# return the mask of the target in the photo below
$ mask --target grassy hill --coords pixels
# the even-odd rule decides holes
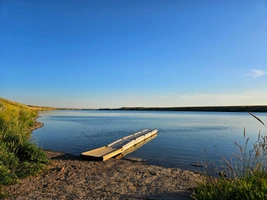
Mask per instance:
[[[1,185],[10,184],[16,182],[20,178],[38,173],[42,170],[47,162],[47,159],[45,153],[29,141],[30,137],[31,131],[36,125],[37,111],[42,110],[50,110],[53,108],[45,107],[30,106],[0,98],[0,197],[1,195]]]
[[[37,111],[48,110],[53,110],[56,108],[49,107],[39,106],[27,105],[12,101],[5,99],[0,97],[0,111],[2,106],[8,109],[16,110],[17,109],[28,109]]]

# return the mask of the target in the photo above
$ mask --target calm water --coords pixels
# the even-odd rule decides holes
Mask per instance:
[[[143,158],[150,164],[159,165],[167,167],[179,167],[185,169],[190,169],[194,168],[190,164],[207,159],[210,161],[218,161],[221,156],[228,157],[235,151],[234,140],[240,143],[244,142],[243,132],[246,127],[246,135],[250,137],[250,141],[256,141],[260,129],[262,134],[267,135],[267,129],[254,118],[246,113],[223,113],[201,112],[177,112],[133,111],[50,111],[41,113],[39,120],[46,125],[42,128],[34,131],[32,135],[32,141],[36,142],[41,148],[53,150],[78,155],[82,152],[105,145],[115,140],[143,129],[148,128],[159,130],[158,137],[127,156]],[[267,123],[267,113],[257,113],[263,122]]]

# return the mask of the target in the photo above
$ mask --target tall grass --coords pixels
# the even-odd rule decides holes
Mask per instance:
[[[241,145],[236,142],[234,144],[237,150],[233,154],[233,158],[230,159],[222,158],[223,172],[221,172],[219,177],[215,178],[214,177],[206,176],[204,183],[199,184],[193,193],[192,197],[196,199],[203,200],[201,199],[210,200],[238,199],[243,200],[243,199],[254,200],[263,200],[267,199],[267,136],[263,136],[259,131],[257,141],[250,143],[250,138],[246,136],[246,130],[244,129],[244,143],[245,144]],[[265,126],[265,125],[259,118],[254,115],[250,113],[250,114]]]
[[[29,141],[31,130],[37,116],[37,112],[27,107],[22,105],[16,106],[16,104],[12,102],[12,104],[7,101],[0,100],[0,197],[1,195],[1,185],[10,184],[16,182],[20,178],[38,173],[43,170],[44,166],[48,161],[44,152],[37,147]]]

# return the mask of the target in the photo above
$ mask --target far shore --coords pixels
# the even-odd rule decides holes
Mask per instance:
[[[207,112],[267,112],[267,105],[257,105],[249,106],[251,105],[247,105],[245,106],[207,106],[181,107],[131,107],[111,108],[103,108],[97,109],[77,108],[55,108],[58,110],[108,110],[129,111],[188,111]]]

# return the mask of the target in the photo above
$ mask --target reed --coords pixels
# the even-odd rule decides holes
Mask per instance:
[[[233,144],[237,147],[237,151],[233,153],[233,158],[230,159],[222,158],[223,172],[219,174],[222,176],[214,177],[206,176],[205,181],[197,186],[192,195],[192,198],[202,200],[202,199],[213,200],[240,199],[262,200],[267,199],[267,136],[263,136],[259,131],[257,141],[252,143],[252,147],[251,149],[250,138],[246,136],[246,131],[244,128],[244,145],[241,145],[236,142]],[[262,124],[265,125],[260,119],[253,114],[249,113]]]

